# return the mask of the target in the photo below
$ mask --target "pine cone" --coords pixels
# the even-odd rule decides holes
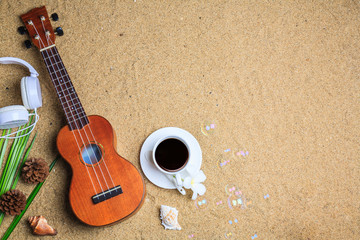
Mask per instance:
[[[25,209],[26,203],[26,197],[21,191],[14,189],[16,190],[10,190],[5,193],[1,196],[0,203],[0,210],[6,214],[9,215],[18,215]]]
[[[49,174],[49,168],[47,163],[43,159],[39,158],[31,158],[25,162],[23,167],[22,170],[22,176],[23,180],[27,183],[36,183],[43,182]]]

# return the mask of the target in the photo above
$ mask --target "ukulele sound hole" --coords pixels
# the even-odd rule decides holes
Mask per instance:
[[[103,154],[99,145],[95,144],[89,144],[84,147],[81,153],[82,159],[87,165],[94,165],[98,163],[102,158]]]

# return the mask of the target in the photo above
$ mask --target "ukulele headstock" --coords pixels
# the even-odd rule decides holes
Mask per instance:
[[[22,28],[24,32],[28,33],[31,39],[31,41],[40,51],[49,47],[55,45],[55,32],[52,27],[48,13],[45,6],[39,8],[35,8],[31,10],[25,14],[21,15],[22,20],[25,25],[26,29]],[[60,37],[63,33],[61,28],[58,27],[56,31]],[[28,49],[30,47],[29,42],[27,44],[25,40],[25,44]],[[55,20],[53,16],[51,17]],[[21,26],[19,30],[20,33]],[[61,32],[57,30],[60,29]],[[57,18],[57,13],[56,16]]]

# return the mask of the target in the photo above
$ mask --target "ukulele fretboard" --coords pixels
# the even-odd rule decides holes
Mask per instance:
[[[66,116],[67,121],[70,129],[72,130],[76,129],[80,129],[89,123],[87,116],[84,110],[68,74],[63,63],[59,54],[55,46],[51,47],[42,51],[41,52],[43,58],[59,99]]]

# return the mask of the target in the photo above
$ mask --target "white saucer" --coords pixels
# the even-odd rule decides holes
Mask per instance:
[[[193,135],[186,131],[182,129],[174,127],[165,127],[167,128],[162,128],[152,133],[145,141],[141,149],[140,156],[140,161],[141,167],[146,177],[154,184],[159,187],[167,189],[176,189],[174,183],[163,173],[156,168],[153,162],[152,157],[152,151],[155,144],[159,139],[168,136],[178,136],[185,140],[189,147],[191,152],[189,161],[193,161],[194,165],[194,171],[199,171],[201,167],[202,161],[202,154],[200,146],[198,142]],[[188,176],[188,172],[184,171],[181,173],[181,177],[184,178]]]

